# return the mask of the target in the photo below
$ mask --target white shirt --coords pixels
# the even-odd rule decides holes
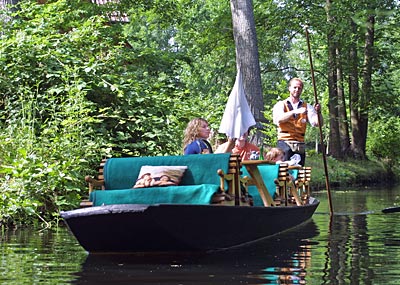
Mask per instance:
[[[283,116],[284,112],[284,104],[287,100],[291,101],[288,99],[277,102],[274,106],[273,109],[273,123],[277,125],[278,126],[279,119]],[[316,110],[315,110],[313,106],[307,103],[307,118],[309,123],[313,126],[318,126],[318,114]],[[298,103],[295,104],[291,102],[292,105],[294,109],[298,109]]]

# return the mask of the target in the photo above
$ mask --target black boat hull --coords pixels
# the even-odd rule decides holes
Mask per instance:
[[[281,207],[241,207],[218,205],[182,205],[172,204],[144,205],[130,204],[93,207],[61,212],[62,217],[83,248],[90,253],[121,252],[125,253],[134,252],[166,252],[189,251],[203,251],[227,248],[271,236],[299,225],[310,219],[318,206],[320,201],[311,198],[312,203],[303,206]]]

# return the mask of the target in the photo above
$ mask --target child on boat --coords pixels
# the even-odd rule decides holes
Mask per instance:
[[[301,155],[295,154],[291,157],[289,161],[283,161],[285,154],[283,150],[283,149],[275,147],[274,147],[270,149],[265,156],[265,159],[271,161],[278,163],[276,164],[282,163],[286,163],[290,166],[299,166],[299,163],[301,159],[300,156]]]

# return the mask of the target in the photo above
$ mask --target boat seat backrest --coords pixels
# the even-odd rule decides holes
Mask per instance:
[[[111,158],[106,160],[103,172],[105,188],[107,190],[120,189],[127,189],[132,187],[137,179],[142,166],[150,165],[153,166],[187,166],[187,169],[184,174],[179,185],[220,184],[220,179],[217,173],[218,169],[221,169],[227,173],[228,169],[230,156],[228,152],[223,154],[184,155],[176,156],[164,156],[142,157]]]

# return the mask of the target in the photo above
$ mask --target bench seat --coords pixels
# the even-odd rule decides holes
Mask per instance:
[[[258,168],[265,184],[272,199],[274,199],[275,194],[276,192],[276,186],[275,181],[278,177],[279,169],[279,164],[262,164],[264,165],[259,165]],[[252,196],[253,200],[254,206],[264,206],[264,205],[259,192],[256,186],[254,185],[249,185],[248,188],[248,193]],[[246,169],[243,166],[242,171],[242,176],[249,176],[249,174]]]
[[[118,204],[163,204],[167,203],[180,204],[212,204],[212,195],[220,191],[221,182],[218,170],[228,174],[230,165],[230,154],[226,153],[222,154],[185,155],[175,156],[134,157],[116,158],[110,158],[101,164],[102,168],[100,172],[103,179],[99,180],[88,177],[85,179],[89,184],[89,201],[80,205],[89,206],[94,206]],[[138,176],[142,166],[188,166],[178,186],[170,186],[139,188],[132,188]]]
[[[93,191],[90,195],[90,201],[92,201],[94,206],[118,204],[163,204],[167,203],[178,204],[210,204],[213,194],[219,190],[219,185],[211,184],[202,184],[198,185],[188,185],[178,186],[158,187],[154,187],[134,189],[104,190],[106,191]]]

